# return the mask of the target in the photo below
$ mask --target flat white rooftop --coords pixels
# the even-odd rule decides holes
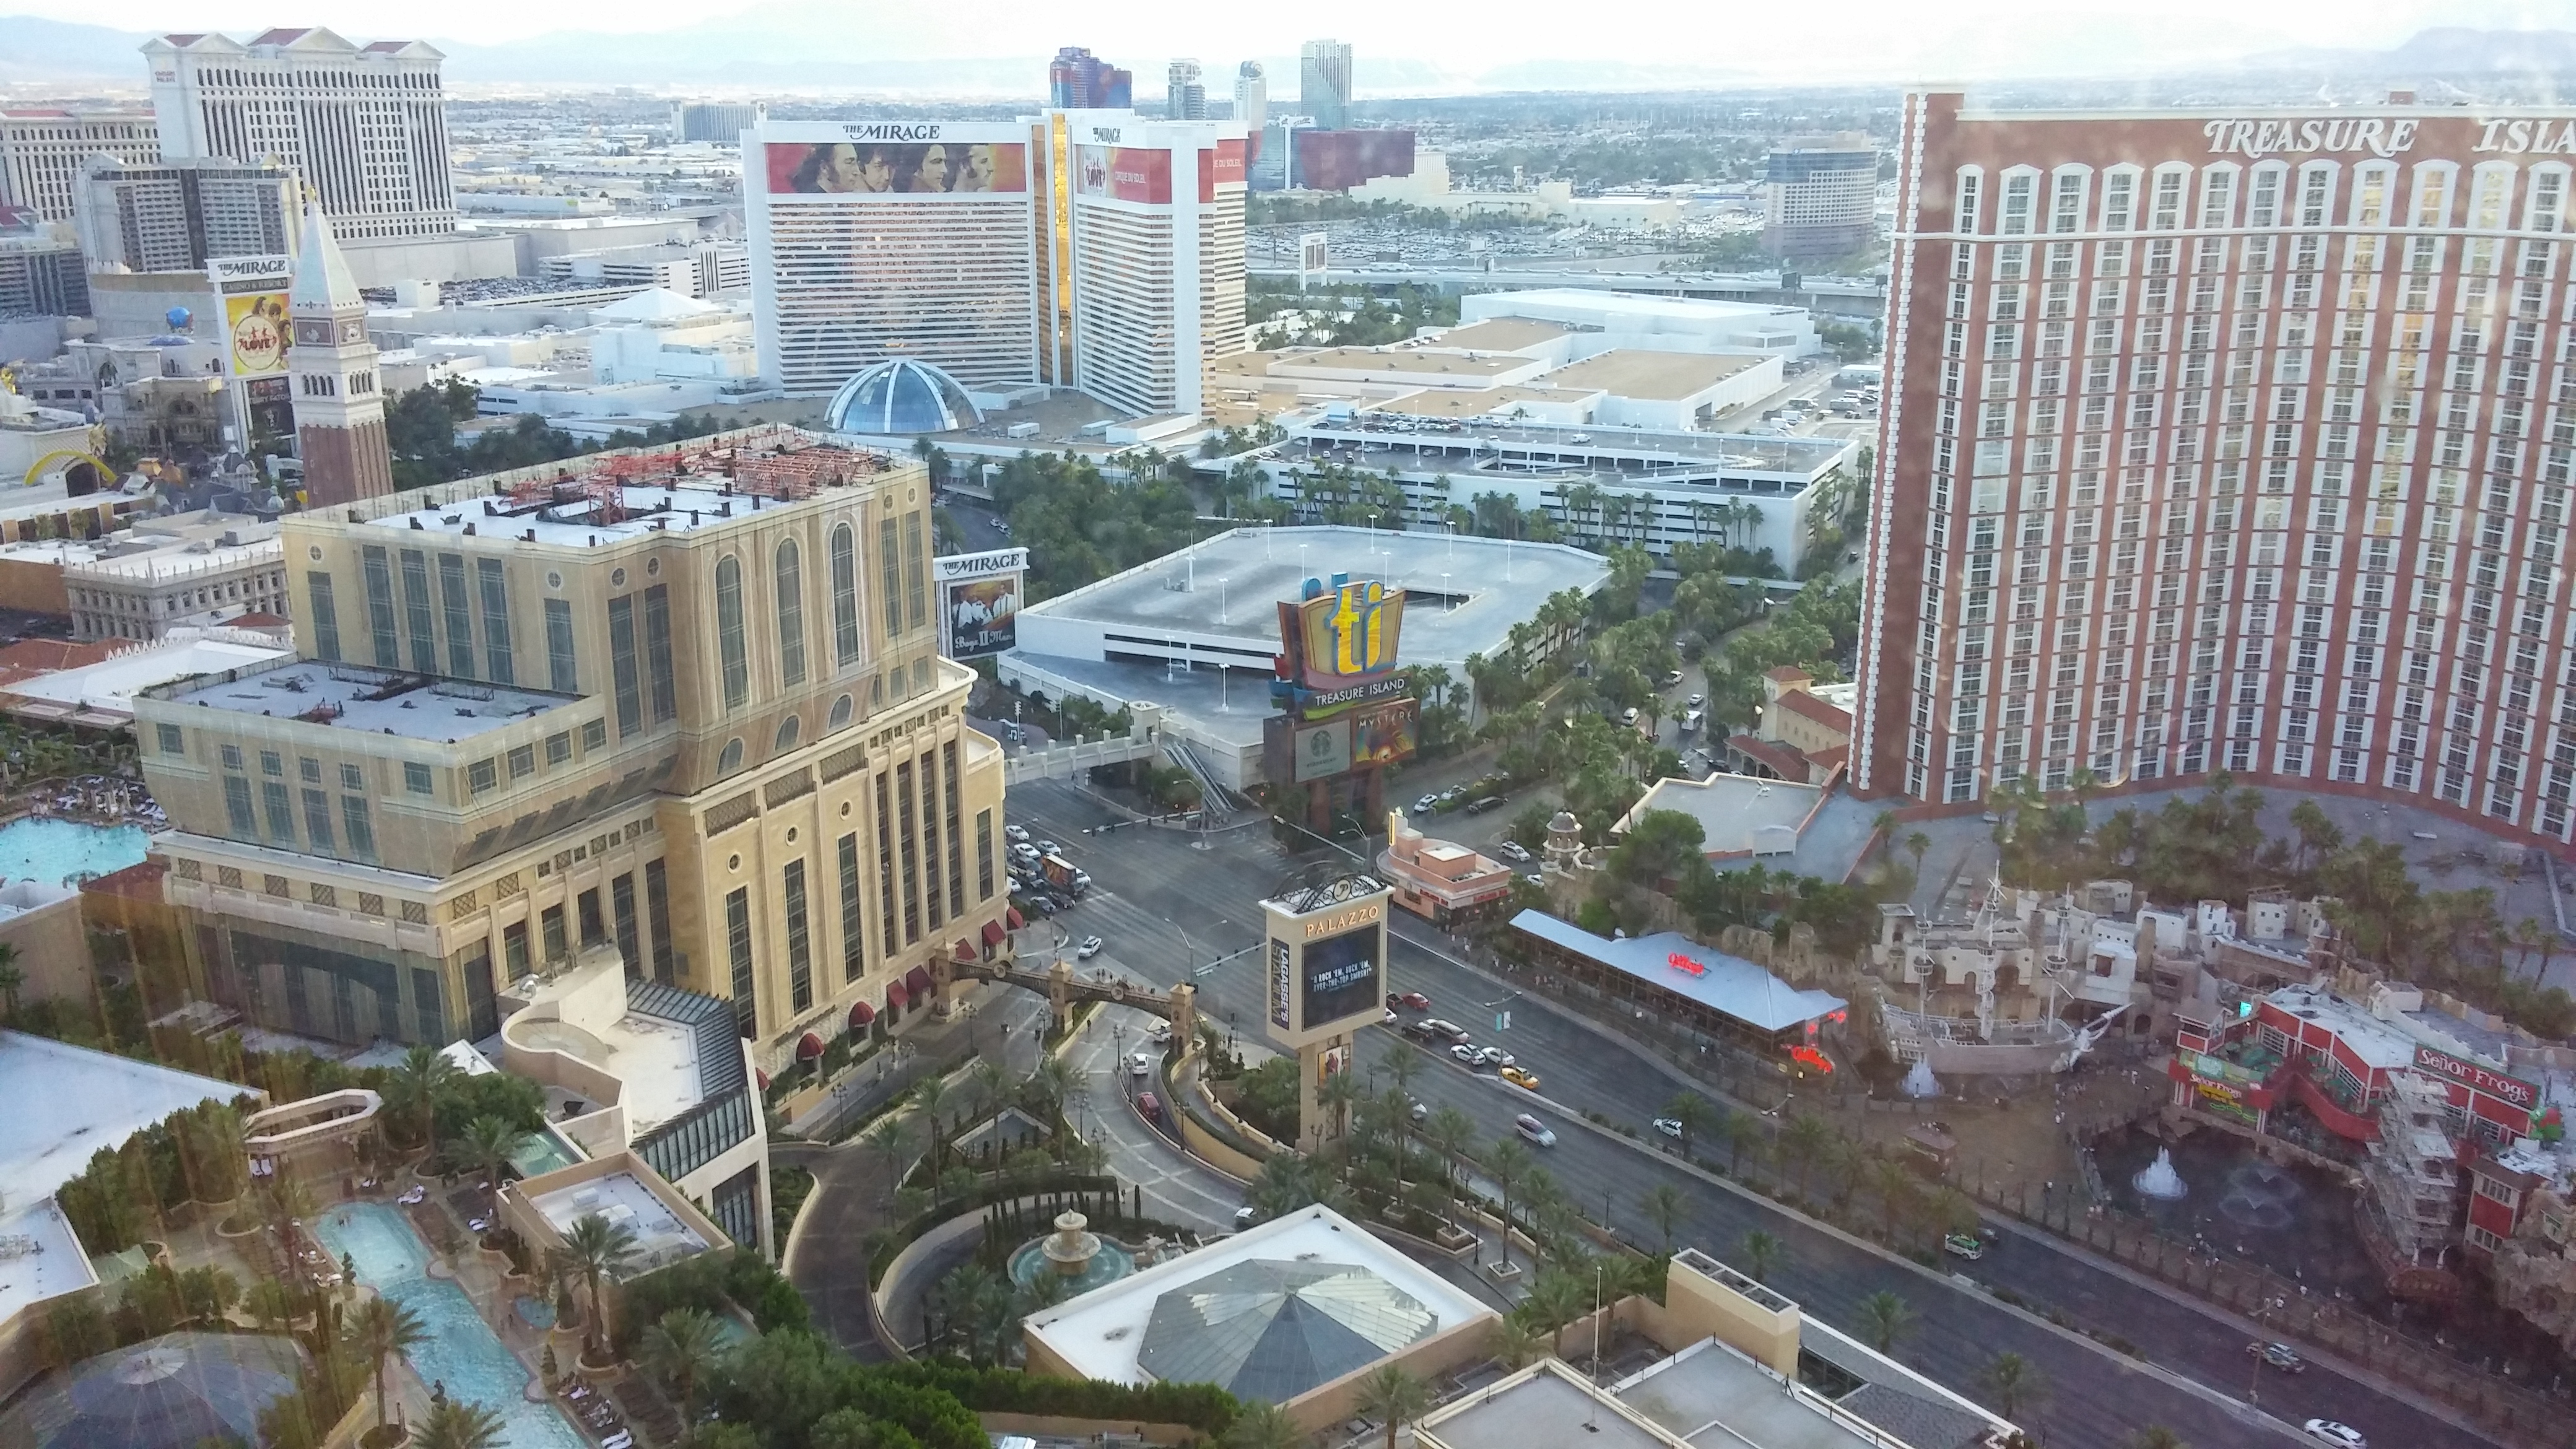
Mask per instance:
[[[703,1100],[696,1028],[630,1010],[609,1028],[596,1033],[562,1020],[531,1020],[513,1027],[514,1038],[529,1046],[564,1051],[619,1078],[626,1090],[619,1103],[625,1108],[629,1137],[640,1137]]]
[[[85,1252],[55,1199],[51,1195],[21,1203],[0,1216],[0,1323],[6,1323],[31,1304],[89,1287],[98,1280]]]
[[[581,1218],[596,1215],[635,1231],[637,1255],[626,1276],[632,1277],[706,1251],[710,1245],[683,1221],[640,1179],[630,1172],[615,1172],[532,1198],[532,1205],[560,1232],[566,1232]]]
[[[234,631],[174,631],[170,639],[158,645],[128,650],[96,664],[45,674],[10,684],[0,692],[21,701],[58,705],[66,709],[131,717],[133,696],[145,690],[180,680],[250,668],[292,657],[294,650],[264,639]]]
[[[1433,1320],[1427,1336],[1495,1315],[1493,1311],[1331,1209],[1309,1206],[1029,1316],[1023,1323],[1072,1369],[1087,1378],[1137,1385],[1155,1381],[1138,1360],[1157,1304],[1166,1294],[1186,1293],[1189,1286],[1235,1265],[1267,1261],[1352,1266],[1427,1308]]]
[[[0,1191],[12,1203],[49,1195],[81,1172],[99,1149],[119,1147],[134,1134],[178,1111],[208,1100],[227,1101],[257,1092],[242,1085],[13,1031],[0,1031],[0,1099],[12,1107],[0,1116]]]
[[[180,691],[172,696],[173,703],[329,725],[420,740],[443,740],[452,743],[552,709],[579,703],[578,697],[503,686],[433,679],[343,664],[304,661]]]

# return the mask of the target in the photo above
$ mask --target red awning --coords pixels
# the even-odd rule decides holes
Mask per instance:
[[[974,962],[977,958],[976,949],[973,943],[967,940],[960,939],[953,946],[953,959],[959,962]]]
[[[999,921],[988,921],[982,929],[982,940],[986,946],[999,946],[1006,938],[1006,932]]]
[[[861,1029],[872,1025],[876,1015],[875,1009],[863,1000],[854,1003],[849,1014],[848,1023],[852,1029]]]
[[[796,1050],[797,1058],[801,1061],[813,1060],[823,1055],[825,1051],[825,1044],[817,1033],[809,1032],[800,1037]]]
[[[1014,930],[1022,929],[1026,923],[1021,911],[1015,907],[1007,907],[1006,912],[1006,920],[1009,929]]]
[[[918,997],[925,996],[934,990],[934,981],[926,966],[916,966],[907,973],[903,983],[906,990],[911,996]]]
[[[887,1007],[891,1011],[899,1011],[908,1004],[909,996],[905,983],[902,979],[888,982],[886,990]]]
[[[756,1070],[756,1077],[759,1089],[764,1092],[769,1089],[771,1082],[769,1074],[764,1070]]]

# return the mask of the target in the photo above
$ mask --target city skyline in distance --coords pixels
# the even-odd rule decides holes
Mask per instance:
[[[1904,24],[1893,0],[1860,0],[1819,25],[1808,12],[1717,13],[1653,0],[1628,0],[1575,26],[1517,5],[1471,28],[1436,7],[1387,10],[1328,0],[1288,21],[1266,12],[1189,11],[1161,4],[1074,20],[1019,0],[1004,0],[969,29],[910,8],[881,7],[861,25],[817,0],[719,0],[719,6],[609,5],[587,0],[537,10],[464,0],[418,34],[449,53],[456,82],[728,86],[748,90],[940,95],[1012,95],[1042,87],[1044,58],[1055,44],[1082,44],[1135,70],[1158,100],[1165,64],[1176,55],[1265,61],[1277,92],[1287,90],[1301,43],[1329,35],[1356,47],[1355,87],[1362,97],[1525,90],[1968,81],[2170,73],[2283,59],[2306,62],[2405,47],[2428,31],[2576,29],[2576,0],[2496,0],[2463,6],[2403,0],[2359,14],[2307,0],[2248,10],[2216,0],[2118,0],[2068,12],[2021,0],[1974,0],[1948,7],[1938,29]],[[87,75],[117,80],[116,43],[152,33],[314,24],[374,35],[383,22],[344,0],[282,13],[260,0],[147,0],[118,8],[115,27],[98,27],[73,0],[0,0],[0,84]],[[2511,45],[2493,46],[2498,62],[2511,63]]]

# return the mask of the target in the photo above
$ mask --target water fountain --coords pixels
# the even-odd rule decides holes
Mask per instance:
[[[2275,1231],[2292,1226],[2298,1216],[2293,1205],[2306,1191],[2296,1177],[2276,1163],[2258,1159],[2230,1170],[2225,1177],[2226,1186],[2217,1211],[2240,1227]]]
[[[1928,1063],[1928,1056],[1916,1059],[1901,1082],[1900,1089],[1908,1099],[1925,1100],[1941,1096],[1942,1088]]]
[[[2160,1147],[2154,1162],[2133,1177],[2132,1185],[2143,1196],[2160,1200],[2179,1200],[2188,1194],[2187,1185],[2173,1166],[2170,1148]]]
[[[1076,1296],[1128,1275],[1135,1267],[1135,1257],[1128,1249],[1089,1231],[1085,1214],[1069,1211],[1056,1216],[1054,1233],[1031,1241],[1014,1252],[1008,1265],[1011,1278],[1023,1288],[1034,1288],[1042,1278],[1053,1279],[1054,1290],[1062,1299]]]

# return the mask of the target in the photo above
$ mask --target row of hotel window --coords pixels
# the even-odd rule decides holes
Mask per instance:
[[[464,555],[438,554],[436,598],[433,602],[430,557],[418,549],[399,551],[400,603],[397,608],[395,562],[384,547],[362,550],[373,661],[380,669],[405,669],[418,673],[440,675],[439,633],[445,632],[445,675],[516,686],[507,571],[498,558],[476,558],[471,585]],[[609,599],[611,662],[621,737],[643,728],[643,676],[649,673],[652,716],[657,725],[677,717],[668,587],[656,583],[643,590],[642,650],[646,668],[639,670],[634,593]],[[884,623],[889,641],[928,624],[926,542],[920,513],[880,519],[880,556],[885,578],[904,580],[902,589],[884,589]],[[725,709],[743,708],[751,693],[742,564],[739,556],[727,555],[715,567],[715,604],[720,674]],[[801,550],[793,539],[780,541],[772,557],[772,603],[778,622],[778,671],[783,688],[801,686],[808,674]],[[854,528],[845,523],[832,532],[829,553],[834,662],[844,670],[864,660]],[[559,694],[582,692],[571,601],[544,600],[548,688]],[[317,569],[308,575],[316,651],[326,661],[343,659],[333,574]],[[479,614],[483,643],[480,671],[474,637]]]
[[[2561,162],[2524,167],[2504,162],[2479,163],[2464,189],[2457,162],[2428,160],[2412,167],[2411,187],[2397,165],[2369,162],[2354,166],[2341,217],[2336,214],[2337,191],[2345,167],[2333,161],[2310,161],[2293,170],[2287,163],[2216,163],[2196,170],[2186,162],[2167,162],[2150,172],[2134,164],[2109,167],[2098,173],[2098,207],[2094,205],[2097,174],[2088,166],[2008,167],[1991,181],[1982,166],[1963,167],[1956,173],[1955,233],[1981,234],[1984,200],[1995,196],[1994,236],[2232,228],[2415,227],[2499,231],[2512,225],[2514,192],[2528,170],[2519,218],[2521,230],[2555,233],[2564,227],[2570,168]],[[2455,219],[2453,206],[2465,189],[2469,204]],[[2195,173],[2198,179],[2198,205],[2192,206]]]

